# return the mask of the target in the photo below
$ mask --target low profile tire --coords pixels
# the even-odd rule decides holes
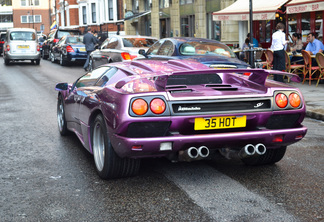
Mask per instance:
[[[36,59],[38,60],[34,60],[36,61],[36,65],[40,65],[40,59]]]
[[[63,54],[61,54],[60,57],[60,65],[62,66],[66,66],[67,64],[67,63],[63,58]]]
[[[67,123],[65,117],[65,112],[63,100],[63,96],[61,95],[58,96],[57,109],[57,115],[58,125],[59,131],[62,136],[65,136],[69,134],[69,132],[67,128]]]
[[[262,165],[273,164],[279,161],[284,157],[286,150],[287,147],[285,146],[282,147],[274,149],[267,149],[265,154],[263,155],[258,156],[254,156],[242,159],[242,160],[246,165],[255,166]]]
[[[133,176],[137,174],[139,170],[140,166],[140,159],[121,158],[116,154],[108,137],[106,125],[103,117],[100,113],[95,119],[92,125],[91,136],[91,142],[92,146],[95,165],[98,175],[103,179],[109,179],[125,177]]]

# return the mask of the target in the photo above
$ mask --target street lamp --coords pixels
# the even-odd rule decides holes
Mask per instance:
[[[30,19],[29,15],[30,17],[30,12],[28,10],[27,15],[28,28],[30,28]]]

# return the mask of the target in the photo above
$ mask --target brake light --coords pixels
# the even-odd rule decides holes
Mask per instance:
[[[4,41],[0,41],[1,44],[4,44]]]
[[[71,46],[67,46],[66,48],[67,52],[74,52],[73,48]]]
[[[148,105],[145,100],[141,99],[137,99],[134,101],[133,102],[131,107],[133,112],[137,115],[141,115],[145,114],[148,110]]]
[[[135,55],[130,55],[130,54],[126,52],[122,52],[121,55],[124,60],[132,60],[138,56]]]
[[[41,46],[37,45],[37,51],[40,51],[40,47]]]
[[[296,93],[291,93],[289,96],[289,102],[291,106],[295,108],[299,107],[299,106],[301,102],[300,96]]]
[[[283,135],[275,135],[272,141],[272,142],[277,143],[283,142]]]
[[[10,46],[8,44],[6,47],[6,51],[10,52],[8,51],[10,51]]]
[[[276,95],[275,100],[276,103],[279,108],[284,108],[286,107],[288,103],[288,99],[286,95],[281,93],[280,93]]]
[[[165,102],[161,99],[160,98],[156,98],[151,101],[150,106],[151,111],[155,114],[161,114],[165,111],[166,107],[166,106]]]
[[[53,42],[56,43],[60,40],[58,39],[54,39]]]

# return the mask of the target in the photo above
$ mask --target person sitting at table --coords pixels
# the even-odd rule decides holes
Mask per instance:
[[[309,43],[307,45],[305,51],[309,52],[311,55],[315,55],[319,52],[323,52],[324,48],[324,46],[322,42],[317,39],[316,38],[316,33],[310,33],[307,35],[307,39]]]
[[[246,61],[247,59],[245,55],[246,54],[246,50],[250,49],[249,48],[249,40],[250,39],[246,38],[244,43],[242,47],[242,51],[240,52],[240,56],[239,56],[242,61]]]
[[[252,41],[253,47],[259,47],[259,42],[258,44],[257,38],[256,40],[253,36]],[[248,33],[247,36],[248,39],[250,39],[250,33]]]
[[[303,42],[302,44],[301,34],[299,33],[293,33],[292,38],[293,42],[291,47],[290,48],[290,49],[293,54],[296,53],[300,53],[303,48]]]

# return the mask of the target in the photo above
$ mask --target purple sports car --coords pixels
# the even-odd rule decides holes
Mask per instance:
[[[202,159],[215,155],[221,154],[228,158],[240,158],[247,165],[273,164],[283,158],[287,146],[301,140],[307,132],[307,128],[302,125],[305,114],[305,105],[303,97],[299,89],[288,85],[267,79],[269,74],[290,75],[292,81],[300,81],[298,76],[278,71],[258,69],[229,69],[221,70],[209,68],[198,62],[179,60],[160,61],[156,60],[142,60],[129,62],[106,64],[82,76],[73,84],[61,83],[57,84],[58,96],[57,113],[59,130],[62,135],[74,132],[88,151],[93,154],[97,172],[101,178],[107,179],[137,175],[139,170],[141,158],[154,157],[166,157],[172,160],[187,161]]]

